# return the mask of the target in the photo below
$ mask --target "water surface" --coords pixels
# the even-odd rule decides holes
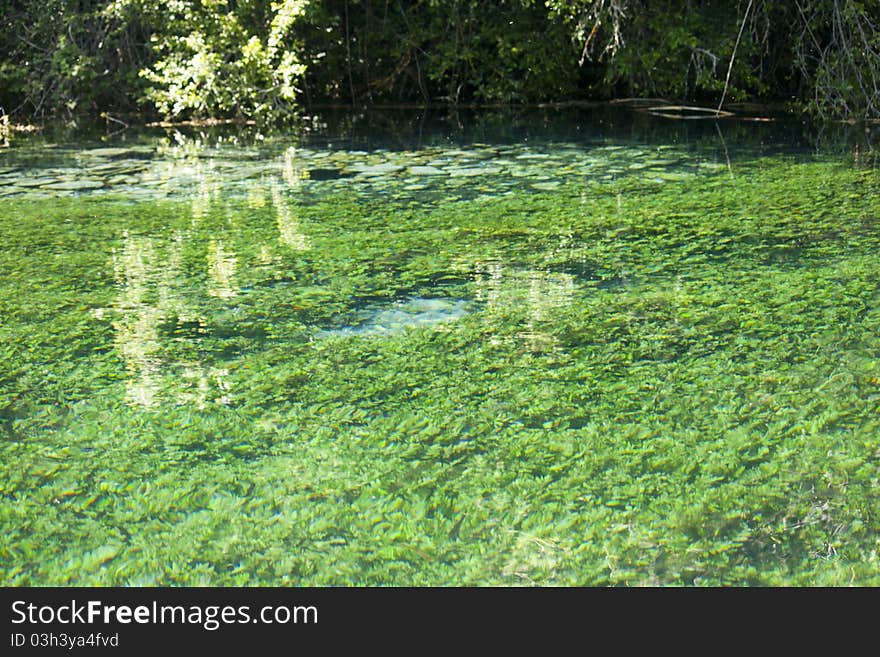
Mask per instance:
[[[290,135],[260,135],[248,130],[157,129],[108,135],[46,135],[15,140],[0,157],[0,385],[2,568],[4,584],[149,585],[878,584],[878,403],[880,396],[879,195],[870,137],[790,122],[652,120],[619,108],[611,112],[329,115]]]

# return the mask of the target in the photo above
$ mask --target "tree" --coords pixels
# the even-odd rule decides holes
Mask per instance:
[[[270,3],[253,1],[230,3],[225,0],[175,0],[165,3],[157,3],[150,0],[117,0],[113,9],[120,16],[149,16],[153,30],[151,48],[155,61],[139,72],[150,83],[142,99],[152,104],[167,118],[193,116],[197,118],[244,117],[266,122],[290,117],[296,113],[299,93],[298,83],[306,69],[299,59],[299,46],[293,35],[293,26],[306,10],[309,0],[282,0]]]
[[[732,100],[798,98],[803,108],[825,118],[880,118],[880,4],[850,0],[684,0],[300,0],[4,0],[0,23],[0,113],[42,117],[140,109],[169,118],[246,118],[268,123],[294,118],[303,103],[511,103],[628,96],[655,96],[715,104],[725,91]]]

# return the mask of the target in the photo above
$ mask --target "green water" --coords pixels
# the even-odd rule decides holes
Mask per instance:
[[[880,432],[880,175],[861,150],[821,148],[778,126],[670,122],[632,126],[544,116],[517,124],[443,123],[395,129],[341,122],[282,137],[156,130],[81,141],[22,138],[0,153],[0,572],[5,585],[880,585]]]

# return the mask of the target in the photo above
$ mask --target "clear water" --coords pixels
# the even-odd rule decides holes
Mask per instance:
[[[327,115],[292,135],[262,136],[249,129],[172,129],[18,137],[0,153],[0,384],[2,571],[5,584],[429,585],[518,584],[833,584],[878,582],[878,442],[880,200],[870,132],[812,127],[790,121],[671,121],[615,110],[455,114],[388,113]]]

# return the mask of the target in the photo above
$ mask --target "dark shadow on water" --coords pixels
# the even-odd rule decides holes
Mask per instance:
[[[307,170],[309,180],[322,181],[354,177],[355,174],[350,172],[344,172],[338,169],[320,168]]]
[[[605,268],[598,263],[584,259],[575,259],[557,263],[551,264],[546,268],[550,272],[572,275],[577,281],[600,290],[613,290],[633,285],[634,281],[631,277],[620,275],[609,275]]]

